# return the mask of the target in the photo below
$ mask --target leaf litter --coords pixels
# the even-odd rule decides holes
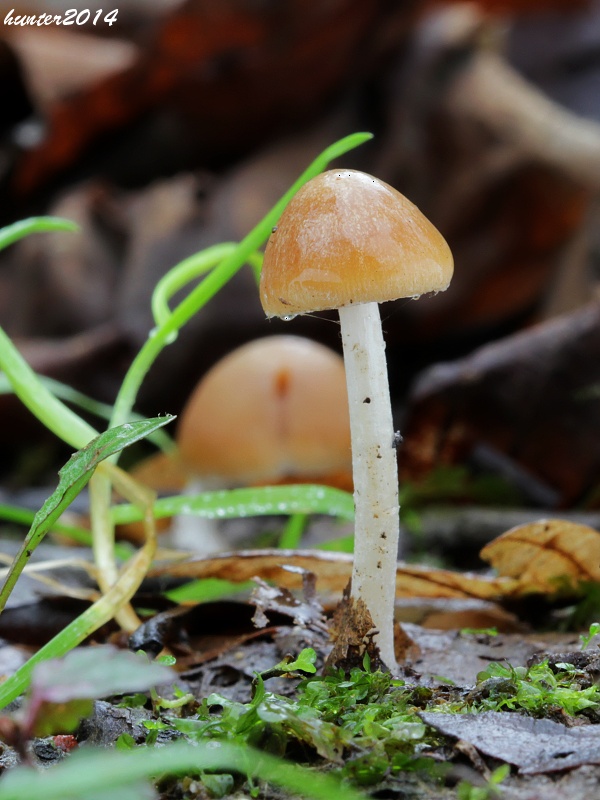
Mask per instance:
[[[489,711],[478,714],[446,714],[431,712],[420,712],[419,717],[430,726],[448,736],[469,742],[484,754],[517,766],[523,775],[562,771],[587,764],[600,764],[600,729],[589,726],[571,728],[547,719],[536,719],[520,714]]]
[[[485,668],[494,663],[533,665],[554,650],[559,651],[551,664],[562,664],[567,658],[580,670],[573,691],[578,691],[582,682],[582,663],[594,669],[597,657],[574,650],[576,636],[548,637],[542,635],[430,630],[404,623],[412,642],[404,677],[406,686],[431,687],[430,705],[452,703],[452,712],[420,711],[418,716],[434,730],[472,745],[482,754],[516,766],[522,776],[566,771],[598,763],[599,736],[588,718],[548,709],[561,720],[532,718],[514,711],[483,711],[478,714],[466,713],[466,695],[479,680],[485,685]],[[398,565],[398,595],[411,594],[455,601],[457,595],[474,600],[493,601],[501,608],[504,601],[531,595],[578,598],[582,585],[594,577],[590,573],[600,561],[600,534],[586,526],[560,520],[544,520],[509,531],[486,547],[481,555],[497,569],[498,577],[452,573],[446,570]],[[323,593],[337,591],[351,561],[341,554],[310,552],[247,551],[206,559],[194,559],[174,566],[173,573],[190,578],[215,574],[222,578],[242,580],[257,574],[263,589],[257,593],[259,619],[265,625],[268,613],[289,605],[292,596],[287,589],[269,587],[262,579],[275,579],[279,585],[298,586],[298,569],[304,577],[311,567],[316,567],[313,579]],[[353,649],[354,662],[345,663],[348,672],[357,665],[360,656],[369,655],[368,620],[358,640],[341,636],[342,648]],[[452,761],[460,758],[459,750],[449,750],[444,757]],[[432,746],[427,754],[435,759],[441,757]],[[541,552],[546,558],[532,557],[532,547],[535,554]],[[355,633],[356,625],[345,626]]]
[[[561,773],[561,780],[583,780],[577,771],[595,769],[600,762],[600,739],[594,724],[600,702],[594,693],[598,667],[597,650],[581,651],[576,636],[468,630],[435,630],[403,623],[412,641],[405,653],[404,675],[398,681],[383,673],[363,671],[376,665],[370,660],[368,619],[360,642],[347,640],[354,652],[343,670],[326,677],[285,670],[297,653],[315,652],[315,667],[320,670],[331,648],[330,629],[319,598],[333,595],[348,570],[349,560],[342,554],[295,551],[245,551],[209,559],[196,559],[159,568],[162,576],[217,576],[241,582],[254,575],[255,588],[250,602],[223,601],[173,609],[151,617],[133,637],[134,648],[156,636],[155,652],[167,646],[178,652],[178,691],[196,698],[184,715],[160,716],[172,734],[188,736],[214,724],[222,735],[240,737],[232,732],[233,719],[244,720],[257,736],[275,737],[287,751],[295,741],[334,763],[352,780],[417,797],[423,796],[444,797],[452,781],[450,773],[463,770],[470,759],[470,780],[476,784],[498,759],[514,766],[519,771],[503,780],[501,790],[517,798],[527,776]],[[590,563],[600,551],[600,534],[583,526],[552,520],[519,527],[489,545],[490,559],[500,573],[496,578],[482,575],[464,576],[449,571],[399,566],[398,595],[408,593],[404,575],[418,574],[420,580],[411,587],[426,586],[424,602],[482,602],[502,608],[502,603],[535,593],[577,599],[581,582],[589,581]],[[102,726],[108,726],[118,736],[135,729],[142,742],[149,711],[120,710],[112,722],[114,704],[96,702],[93,717],[81,728],[81,737],[103,742]],[[544,686],[569,663],[564,689],[582,700],[582,708],[552,704],[545,693],[542,705],[550,719],[527,717],[515,698]],[[558,555],[528,571],[515,568],[524,551],[534,546]],[[202,651],[199,641],[212,624],[221,629],[219,642]],[[577,555],[568,559],[570,574],[559,573],[571,546]],[[341,709],[360,716],[359,729]],[[548,672],[538,679],[533,671],[541,663]],[[335,722],[322,715],[329,707],[336,712]],[[435,771],[444,762],[446,778]],[[303,708],[308,694],[313,712]],[[480,599],[473,587],[484,586]],[[581,562],[579,574],[571,565]]]

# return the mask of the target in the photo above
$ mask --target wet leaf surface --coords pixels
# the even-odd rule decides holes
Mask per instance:
[[[31,693],[35,700],[56,703],[64,702],[74,698],[91,698],[96,699],[112,695],[144,690],[151,686],[174,680],[174,674],[171,669],[158,663],[153,663],[144,657],[106,645],[97,647],[77,648],[60,660],[54,659],[37,665],[32,678]]]
[[[173,680],[175,674],[167,667],[150,661],[143,656],[139,656],[108,645],[71,650],[63,659],[52,659],[36,666],[24,706],[25,719],[23,726],[30,736],[44,737],[56,733],[64,734],[74,732],[81,719],[90,715],[93,707],[93,700],[113,695],[146,690],[151,687]]]
[[[252,621],[254,608],[249,604],[231,601],[221,601],[213,603],[203,603],[187,609],[175,609],[157,614],[141,625],[130,637],[129,646],[132,650],[142,649],[150,655],[157,654],[164,648],[172,649],[177,655],[178,669],[183,670],[210,661],[248,642],[271,636],[275,629],[272,625],[263,630],[257,630]],[[278,614],[274,614],[274,624],[279,625],[288,622]]]
[[[402,624],[419,649],[419,655],[411,660],[411,666],[424,681],[430,681],[433,675],[440,682],[448,681],[458,687],[473,687],[476,683],[478,673],[487,668],[491,662],[524,665],[537,654],[544,654],[576,648],[579,638],[571,634],[541,636],[534,633],[504,634],[493,635],[483,632],[429,630],[409,623]]]

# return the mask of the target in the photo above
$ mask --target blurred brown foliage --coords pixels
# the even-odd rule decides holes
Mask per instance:
[[[503,364],[485,366],[486,399],[483,405],[475,380],[447,379],[462,366],[448,367],[434,400],[423,395],[424,376],[409,397],[402,474],[414,480],[441,461],[459,464],[472,456],[474,443],[486,443],[537,480],[554,504],[578,503],[597,482],[600,459],[594,403],[585,405],[585,421],[568,397],[597,379],[583,354],[588,340],[556,342],[557,359],[571,362],[568,381],[555,372],[535,384],[538,334],[530,327],[561,314],[575,314],[568,328],[579,331],[579,309],[595,297],[596,197],[600,181],[600,107],[595,107],[596,49],[600,50],[600,7],[597,1],[529,0],[430,3],[342,0],[326,3],[187,0],[129,4],[113,26],[2,27],[0,43],[0,78],[9,89],[0,120],[0,218],[6,223],[32,213],[54,213],[78,220],[83,233],[43,235],[17,244],[0,257],[0,324],[19,339],[38,368],[110,402],[129,361],[152,326],[148,300],[158,279],[179,260],[214,242],[241,239],[316,154],[335,139],[358,129],[374,131],[374,141],[344,158],[344,165],[375,173],[414,200],[446,236],[455,254],[456,274],[445,295],[384,308],[392,390],[397,405],[405,404],[410,383],[435,361],[467,357],[480,346],[524,330],[517,344],[499,345]],[[222,355],[249,338],[290,329],[281,322],[265,323],[251,273],[241,272],[185,330],[154,367],[139,399],[144,412],[178,411],[196,380]],[[294,322],[294,333],[309,335],[339,349],[337,326],[307,317]],[[2,398],[2,411],[17,416],[16,402]],[[18,13],[40,13],[41,5],[31,0]],[[22,436],[4,426],[0,442]],[[596,321],[587,335],[595,342]]]

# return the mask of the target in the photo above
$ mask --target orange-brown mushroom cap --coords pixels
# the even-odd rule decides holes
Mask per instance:
[[[453,258],[446,241],[415,205],[394,188],[374,177],[354,170],[330,170],[315,177],[301,188],[286,207],[266,247],[260,287],[261,302],[268,316],[287,316],[367,302],[380,302],[445,290],[449,285],[453,272]]]
[[[218,362],[201,380],[189,400],[181,416],[177,434],[178,445],[184,465],[195,476],[231,484],[274,481],[289,477],[318,479],[332,473],[351,472],[350,426],[343,359],[327,347],[302,337],[285,335],[267,337],[243,345]]]

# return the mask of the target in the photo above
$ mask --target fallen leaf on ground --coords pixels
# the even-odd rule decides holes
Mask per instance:
[[[515,527],[488,544],[481,551],[480,556],[495,568],[502,577],[515,578],[518,582],[517,593],[530,592],[553,593],[559,589],[573,592],[581,582],[600,582],[600,533],[589,526],[558,519],[540,521]]]
[[[302,588],[302,574],[286,567],[299,567],[315,574],[319,591],[343,592],[351,576],[353,556],[349,554],[310,550],[262,549],[230,552],[207,558],[199,558],[175,564],[155,567],[150,574],[192,579],[220,578],[235,582],[247,581],[257,576],[264,580],[273,580],[278,586],[288,588]],[[416,565],[408,565],[400,563],[397,570],[396,597],[432,597],[497,599],[511,593],[517,584],[515,580],[506,577],[494,578]]]
[[[570,728],[547,719],[536,719],[515,713],[490,711],[477,714],[447,714],[424,712],[418,714],[424,722],[442,733],[470,743],[484,754],[517,766],[522,774],[536,774],[570,769],[586,764],[600,764],[600,730],[595,726]]]

